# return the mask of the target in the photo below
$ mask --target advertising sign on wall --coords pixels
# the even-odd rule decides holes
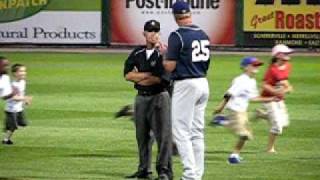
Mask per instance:
[[[171,7],[175,0],[121,0],[123,1],[115,0],[111,0],[111,42],[119,44],[141,44],[145,43],[144,38],[142,35],[143,27],[144,23],[149,20],[154,19],[160,22],[161,26],[162,41],[166,42],[170,33],[178,28],[178,27],[175,23],[172,13]],[[222,44],[227,45],[233,45],[235,42],[235,8],[236,0],[187,0],[191,6],[194,25],[195,24],[199,26],[210,36],[211,44],[220,45]]]
[[[283,43],[291,46],[308,47],[320,47],[320,0],[244,0],[244,19],[243,24],[245,35],[244,44],[258,46],[272,45],[277,43]]]
[[[28,43],[63,44],[97,44],[101,43],[101,11],[98,6],[97,10],[86,10],[71,8],[73,3],[76,2],[73,0],[69,1],[67,6],[65,2],[58,0],[0,0],[0,43]],[[89,3],[95,3],[100,1],[95,0]],[[66,6],[70,8],[66,9]]]

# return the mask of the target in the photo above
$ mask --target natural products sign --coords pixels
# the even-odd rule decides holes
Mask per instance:
[[[101,44],[101,0],[92,0],[88,1],[80,0],[67,0],[69,1],[61,0],[0,0],[0,43],[24,43],[57,44]]]

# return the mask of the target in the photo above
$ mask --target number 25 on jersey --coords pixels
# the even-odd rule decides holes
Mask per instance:
[[[209,45],[210,44],[208,40],[194,40],[192,43],[192,60],[193,62],[208,61],[209,59],[210,54]]]

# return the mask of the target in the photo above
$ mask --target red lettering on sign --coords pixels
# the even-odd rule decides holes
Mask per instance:
[[[312,29],[314,26],[314,22],[313,19],[314,21],[314,16],[310,15],[312,14],[307,14],[306,17],[306,28],[308,29]]]
[[[297,21],[296,19],[296,28],[299,29],[304,29],[305,27],[305,19],[303,18],[305,18],[303,14],[297,14],[296,17]]]
[[[275,14],[275,28],[278,29],[289,29],[287,30],[296,29],[308,29],[310,30],[315,29],[320,30],[320,12],[317,12],[313,14],[295,14],[289,13],[287,14],[283,11],[276,11]]]
[[[286,14],[286,23],[287,29],[293,29],[295,26],[294,20],[295,20],[293,15],[292,14],[288,14],[287,16]]]
[[[284,29],[285,27],[284,12],[282,11],[276,11],[276,19],[275,21],[276,25],[276,29]]]
[[[320,12],[317,12],[315,15],[315,25],[316,29],[320,29]]]

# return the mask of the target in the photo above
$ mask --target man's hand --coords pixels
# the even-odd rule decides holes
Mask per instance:
[[[156,44],[156,46],[159,50],[161,55],[165,55],[167,52],[167,48],[168,48],[167,44],[163,43],[160,41]]]

